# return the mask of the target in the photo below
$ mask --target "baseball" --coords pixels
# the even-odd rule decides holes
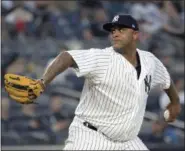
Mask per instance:
[[[164,115],[165,120],[168,120],[170,114],[169,110],[165,110]]]

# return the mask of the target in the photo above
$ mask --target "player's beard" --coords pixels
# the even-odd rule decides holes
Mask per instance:
[[[123,44],[120,44],[120,47],[114,47],[114,45],[112,41],[112,45],[115,51],[121,54],[125,54],[124,53],[125,44],[121,43]]]
[[[123,54],[124,50],[123,52],[123,48],[117,48],[113,47],[115,51],[121,54]]]

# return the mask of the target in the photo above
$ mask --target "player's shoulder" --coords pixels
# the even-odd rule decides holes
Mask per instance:
[[[105,54],[110,55],[111,51],[112,51],[112,47],[108,47],[104,48],[91,48],[90,51],[97,54],[98,55],[107,55]]]
[[[102,52],[105,53],[109,52],[114,48],[110,47],[105,47],[107,48],[90,48],[90,51]]]
[[[147,57],[149,59],[156,58],[156,56],[151,52],[145,50],[139,49],[137,47],[137,50],[139,53],[140,54],[144,57]]]

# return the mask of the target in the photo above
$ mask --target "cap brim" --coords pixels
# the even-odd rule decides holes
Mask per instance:
[[[109,32],[110,32],[113,27],[121,25],[122,24],[114,23],[107,23],[103,25],[103,29]]]
[[[126,28],[130,28],[134,30],[133,28],[127,26],[127,25],[116,23],[107,23],[103,25],[103,29],[109,32],[111,32],[111,29],[116,26],[125,27]]]

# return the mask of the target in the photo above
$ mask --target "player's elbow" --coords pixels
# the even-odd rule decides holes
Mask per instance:
[[[71,67],[75,65],[75,62],[71,55],[66,51],[64,51],[59,54],[60,58],[59,60],[63,61],[63,64],[65,64],[65,67],[68,67],[66,68]]]

